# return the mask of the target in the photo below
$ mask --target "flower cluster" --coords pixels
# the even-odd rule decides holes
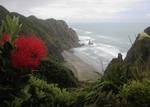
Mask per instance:
[[[1,39],[0,40],[0,45],[4,45],[6,42],[10,40],[10,35],[8,33],[4,32]]]
[[[17,69],[22,68],[35,68],[39,63],[42,57],[46,54],[47,50],[47,49],[43,41],[39,38],[35,36],[31,35],[21,35],[19,36],[15,39],[15,40],[13,44],[15,48],[12,52],[11,55],[11,63],[13,67]]]

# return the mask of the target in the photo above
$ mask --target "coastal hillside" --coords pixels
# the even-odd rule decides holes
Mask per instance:
[[[117,58],[112,59],[112,60],[109,64],[104,72],[104,74],[100,80],[99,80],[92,86],[90,91],[88,95],[84,95],[86,96],[86,100],[84,104],[89,106],[92,107],[149,107],[150,105],[150,101],[149,103],[150,97],[150,86],[150,72],[149,74],[150,68],[149,66],[150,62],[150,32],[150,27],[148,27],[142,32],[138,34],[136,39],[129,50],[128,51],[126,56],[124,60],[121,54],[119,53]]]
[[[10,12],[1,6],[0,8],[1,12],[0,17],[1,24],[0,25],[0,107],[70,107],[150,107],[150,46],[150,27],[146,28],[143,32],[139,33],[135,41],[129,49],[125,58],[119,52],[117,58],[113,58],[105,69],[103,74],[100,74],[92,67],[70,51],[68,49],[79,46],[78,38],[74,30],[68,27],[68,26],[65,22],[60,20],[50,19],[45,20],[39,19],[34,16],[26,17],[14,12]],[[64,61],[59,60],[56,58],[62,58],[63,55]]]
[[[0,107],[150,107],[150,22],[149,24],[150,16],[150,0],[0,0]]]
[[[71,70],[64,66],[64,65],[60,59],[62,59],[61,52],[64,50],[79,46],[78,42],[78,38],[76,33],[73,29],[69,28],[65,22],[61,20],[50,19],[46,20],[42,20],[35,17],[34,16],[26,17],[20,14],[8,11],[4,7],[0,6],[0,107],[30,107],[34,106],[39,107],[55,107],[60,105],[66,107],[68,106],[70,101],[72,101],[72,94],[65,89],[73,88],[77,87],[79,83],[75,76],[73,74]]]
[[[19,17],[19,23],[23,26],[21,26],[19,34],[28,35],[33,34],[40,37],[45,42],[48,49],[49,55],[50,56],[54,58],[52,59],[56,59],[60,60],[58,62],[61,60],[66,61],[66,59],[72,59],[68,57],[67,58],[63,58],[62,54],[64,50],[68,50],[72,48],[79,47],[79,41],[77,33],[74,30],[68,26],[66,22],[62,20],[56,20],[52,18],[50,19],[42,20],[44,19],[39,19],[36,17],[32,15],[33,16],[26,17],[18,13],[14,12],[10,12],[2,6],[0,6],[0,22],[1,22],[6,20],[6,16],[17,17]],[[74,66],[68,67],[68,66],[66,67],[72,70],[68,71],[71,72],[73,71],[74,75],[78,72],[80,76],[81,75],[80,79],[83,80],[91,80],[91,78],[93,78],[96,80],[100,76],[96,73],[96,70],[89,65],[85,63],[81,60],[77,57],[77,58],[71,53],[72,57],[75,59],[79,59],[77,62],[78,63],[85,65],[86,70],[82,70],[85,68],[78,67],[78,66],[73,69],[71,68],[74,68]],[[69,78],[72,82],[73,79],[73,75],[70,79],[70,76]],[[86,75],[84,74],[90,75],[90,76],[85,76]],[[69,76],[72,74],[68,74]],[[85,71],[88,70],[89,72]],[[75,83],[76,83],[75,81],[77,80],[74,80]],[[75,63],[72,61],[71,61],[71,62]],[[92,77],[91,74],[92,75],[94,76]],[[86,77],[84,79],[84,76]],[[47,65],[46,63],[45,65]],[[66,65],[65,63],[64,65]],[[73,65],[75,65],[74,63]],[[59,68],[58,66],[57,68]],[[78,71],[79,69],[79,73]],[[78,77],[77,75],[76,77]],[[61,76],[61,73],[60,74]]]
[[[34,16],[32,16],[26,17],[18,13],[14,12],[10,12],[2,6],[0,6],[0,23],[3,20],[5,20],[7,15],[19,17],[19,23],[23,24],[22,25],[21,29],[20,34],[30,34],[32,33],[39,36],[46,42],[48,49],[51,54],[52,55],[56,57],[61,57],[61,53],[64,49],[65,50],[75,47],[78,47],[79,45],[78,40],[79,42],[78,37],[76,33],[73,29],[68,26],[66,22],[62,20],[48,19],[45,20],[39,19]]]

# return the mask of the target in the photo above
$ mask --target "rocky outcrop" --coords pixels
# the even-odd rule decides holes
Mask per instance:
[[[150,35],[150,27],[148,27],[143,31],[146,33],[149,35]]]
[[[130,64],[135,64],[139,66],[140,68],[144,69],[148,67],[149,69],[148,65],[150,64],[150,27],[148,27],[148,28],[144,30],[144,32],[138,34],[138,35],[133,45],[132,46],[129,50],[125,59],[126,62]]]
[[[150,27],[149,27],[145,29],[144,32],[138,34],[138,35],[135,41],[132,46],[127,53],[126,57],[123,61],[121,54],[118,54],[118,58],[115,58],[110,62],[105,71],[104,74],[103,78],[106,79],[113,80],[111,81],[116,81],[116,77],[117,79],[120,78],[121,80],[119,81],[125,81],[129,79],[138,78],[143,76],[142,73],[142,72],[147,71],[149,71],[150,67],[149,64],[150,66]],[[124,78],[122,79],[122,77],[126,77]]]
[[[22,25],[21,33],[31,34],[31,33],[35,34],[39,36],[46,42],[48,49],[51,54],[52,55],[56,56],[61,57],[61,52],[68,49],[79,46],[78,39],[78,37],[76,33],[73,29],[69,27],[65,21],[61,20],[49,19],[45,20],[39,19],[34,16],[32,16],[26,17],[20,14],[14,12],[10,12],[6,9],[4,7],[0,6],[0,23],[1,21],[1,20],[5,20],[6,15],[15,16],[17,16],[21,19],[19,20]]]

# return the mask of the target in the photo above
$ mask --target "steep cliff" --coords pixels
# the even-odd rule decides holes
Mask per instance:
[[[142,77],[142,71],[144,74],[145,70],[146,72],[150,70],[150,38],[150,27],[149,27],[145,29],[144,32],[139,33],[135,41],[132,45],[132,46],[127,53],[126,58],[124,60],[118,56],[118,58],[113,59],[110,63],[106,69],[104,73],[104,78],[108,78],[113,77],[111,78],[116,79],[114,75],[120,76],[116,78],[120,78],[125,77],[128,78],[125,80],[136,78]]]
[[[138,35],[134,43],[130,49],[129,50],[125,59],[126,62],[131,64],[135,64],[139,66],[137,67],[140,67],[142,71],[142,69],[147,69],[145,68],[149,69],[150,67],[148,66],[150,63],[150,27],[149,27],[145,29],[144,32],[138,34]]]
[[[45,20],[39,19],[34,16],[32,16],[26,17],[20,14],[14,12],[10,12],[6,9],[4,7],[0,6],[0,23],[3,20],[5,20],[5,18],[7,15],[14,16],[19,16],[20,20],[21,25],[22,23],[22,28],[20,34],[24,33],[28,34],[32,33],[37,35],[41,37],[46,43],[48,47],[49,52],[53,55],[59,57],[61,57],[61,55],[60,53],[64,50],[79,46],[78,39],[78,37],[75,31],[67,25],[65,21],[61,20],[49,19]]]

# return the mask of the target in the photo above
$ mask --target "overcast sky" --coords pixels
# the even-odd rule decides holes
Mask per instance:
[[[0,4],[6,7],[9,11],[13,11],[18,12],[26,16],[33,15],[37,16],[37,17],[45,19],[48,18],[52,18],[61,19],[65,20],[69,22],[149,22],[150,20],[150,0],[0,0]]]

